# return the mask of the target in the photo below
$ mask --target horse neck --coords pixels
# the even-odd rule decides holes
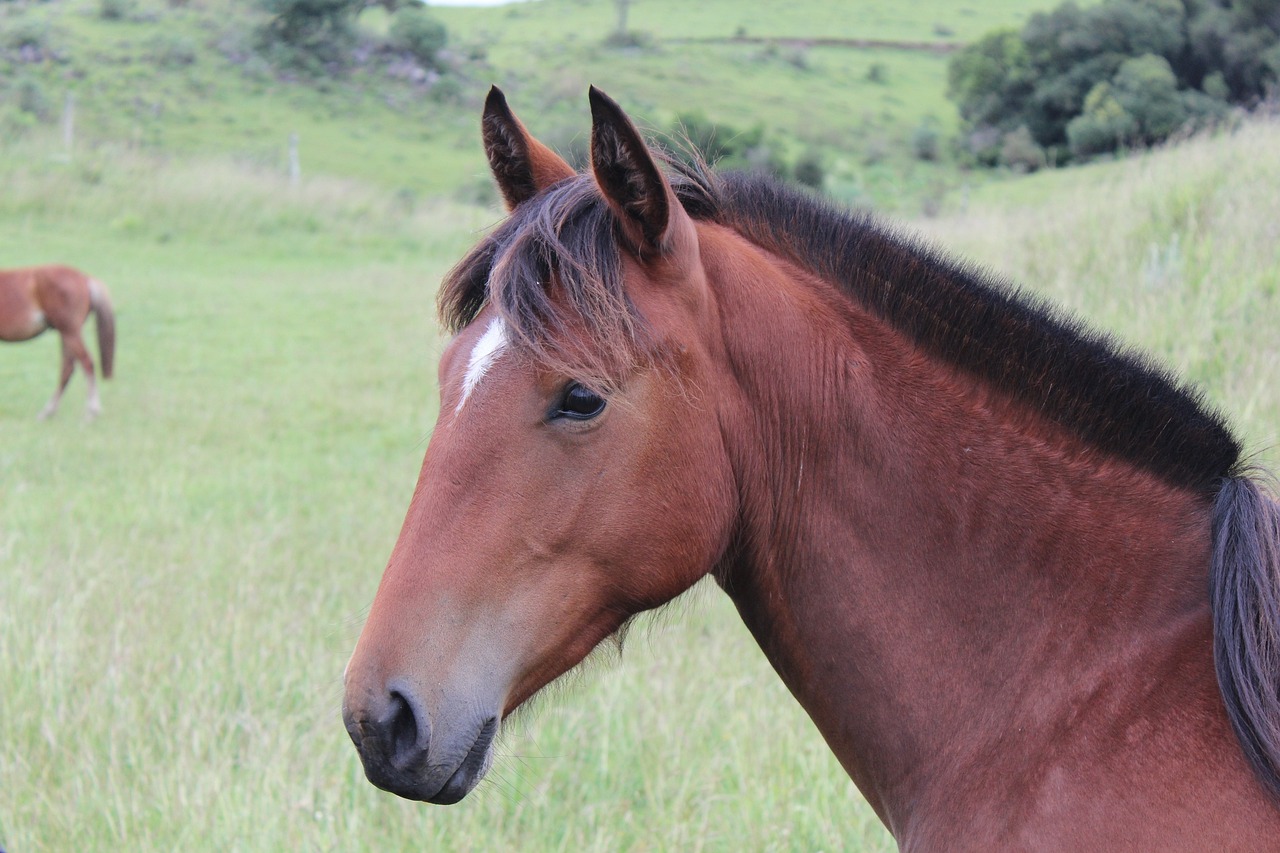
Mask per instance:
[[[947,797],[954,816],[968,784],[981,797],[982,773],[1017,773],[1019,743],[1029,752],[1087,720],[1070,717],[1099,689],[1117,689],[1131,667],[1166,664],[1196,683],[1163,685],[1171,697],[1213,697],[1205,574],[1208,563],[1208,508],[1203,502],[1121,462],[1103,460],[1044,420],[952,368],[924,357],[905,338],[806,273],[718,231],[703,236],[703,255],[719,312],[733,389],[721,415],[740,489],[742,527],[717,576],[776,669],[811,716],[859,787],[896,835],[932,797]],[[1204,657],[1189,669],[1173,659],[1203,643]]]

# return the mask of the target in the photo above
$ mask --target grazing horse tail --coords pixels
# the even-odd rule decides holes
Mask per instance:
[[[1213,510],[1213,544],[1210,593],[1214,624],[1214,658],[1220,688],[1234,731],[1246,756],[1261,781],[1280,802],[1280,503],[1249,476],[1226,478],[1217,496]]]
[[[95,317],[99,349],[101,371],[104,380],[112,377],[115,343],[115,318],[106,287],[97,281],[90,279],[90,298]]]

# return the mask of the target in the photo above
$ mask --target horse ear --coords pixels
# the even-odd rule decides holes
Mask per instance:
[[[482,134],[485,150],[492,172],[509,211],[551,185],[576,173],[572,167],[548,147],[532,137],[511,111],[501,90],[492,86],[486,99],[482,120]]]
[[[605,198],[618,216],[624,230],[639,251],[651,250],[661,252],[666,248],[672,221],[682,210],[670,186],[634,125],[619,105],[593,85],[589,91],[593,120],[591,143],[592,170]]]

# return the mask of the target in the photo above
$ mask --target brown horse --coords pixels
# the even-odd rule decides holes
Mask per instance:
[[[0,271],[0,341],[19,342],[32,339],[51,327],[60,333],[62,358],[60,379],[56,391],[39,415],[42,420],[54,415],[78,361],[89,385],[86,415],[90,420],[100,414],[101,408],[93,361],[83,341],[81,330],[91,310],[95,315],[103,379],[112,377],[115,339],[114,315],[107,290],[102,283],[71,267],[55,265]]]
[[[524,130],[495,89],[482,118],[486,151],[511,215],[448,274],[440,297],[444,319],[456,333],[440,363],[441,410],[406,519],[345,676],[344,720],[373,784],[409,798],[451,804],[470,791],[488,768],[501,720],[641,611],[663,605],[709,572],[731,598],[768,658],[904,849],[1276,850],[1280,838],[1280,507],[1241,466],[1239,443],[1195,395],[1132,355],[862,216],[851,216],[761,178],[717,174],[656,159],[618,105],[592,89],[591,174],[579,175]]]

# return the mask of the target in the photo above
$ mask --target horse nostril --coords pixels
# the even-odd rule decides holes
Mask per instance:
[[[392,689],[386,733],[388,738],[389,757],[393,765],[402,769],[415,762],[425,750],[418,745],[419,733],[419,722],[412,703],[403,693]]]

